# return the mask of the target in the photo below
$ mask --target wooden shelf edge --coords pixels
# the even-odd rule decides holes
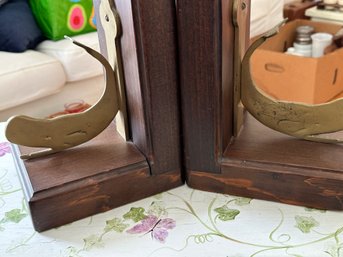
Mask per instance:
[[[48,197],[44,198],[33,196],[29,203],[33,224],[36,230],[40,232],[63,225],[67,224],[80,219],[88,217],[95,214],[101,213],[120,206],[145,198],[182,185],[183,183],[180,177],[180,171],[174,171],[158,176],[149,176],[149,168],[139,168],[124,173],[120,176],[109,176],[105,178],[100,182],[89,185],[85,185],[76,191],[68,191],[53,198]],[[60,205],[59,202],[64,202],[68,204]]]
[[[188,171],[187,184],[191,187],[196,189],[240,196],[284,203],[320,209],[343,210],[343,189],[341,186],[343,182],[343,177],[335,173],[321,172],[317,172],[311,175],[310,170],[296,169],[279,165],[271,165],[267,163],[241,162],[234,161],[223,162],[221,174],[193,171]]]
[[[321,209],[342,210],[343,206],[343,161],[341,157],[343,150],[341,146],[317,143],[293,138],[272,130],[264,126],[249,115],[247,115],[244,126],[238,137],[234,138],[224,153],[221,161],[221,173],[217,174],[198,171],[189,171],[187,183],[193,188],[273,201]]]
[[[32,149],[13,147],[13,154],[24,193],[31,215],[34,227],[38,231],[42,231],[66,224],[146,197],[165,191],[183,184],[180,170],[176,169],[157,176],[153,176],[146,158],[137,149],[132,143],[124,141],[116,132],[115,127],[112,125],[99,135],[99,136],[79,147],[53,155],[26,162],[20,159],[20,151],[27,151]]]

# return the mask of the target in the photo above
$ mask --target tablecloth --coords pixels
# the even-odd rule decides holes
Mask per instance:
[[[259,257],[263,256],[326,257],[336,257],[343,256],[343,213],[339,212],[320,210],[228,195],[193,190],[186,185],[82,220],[40,233],[34,231],[12,158],[11,148],[4,135],[4,122],[0,126],[0,257],[20,256],[31,257],[43,256],[56,257],[155,257],[159,256],[168,257]]]

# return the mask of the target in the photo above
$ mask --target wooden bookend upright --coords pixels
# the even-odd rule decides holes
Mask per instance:
[[[17,160],[20,177],[29,206],[34,226],[38,232],[68,223],[96,213],[105,211],[120,205],[140,199],[178,186],[183,183],[181,176],[180,131],[179,117],[176,37],[176,26],[175,5],[173,1],[163,0],[130,1],[126,0],[111,1],[111,6],[116,8],[120,16],[122,27],[121,47],[123,58],[123,69],[125,74],[126,94],[131,136],[131,140],[127,142],[119,135],[113,124],[96,138],[76,148],[42,158],[24,162]],[[103,54],[106,55],[104,44],[104,31],[98,22],[98,32]],[[98,18],[100,0],[95,0],[94,4]],[[20,152],[26,152],[31,150],[26,148],[21,148]]]
[[[343,146],[303,141],[273,131],[262,125],[251,116],[246,115],[243,127],[237,137],[233,137],[233,118],[234,36],[232,20],[232,0],[179,0],[177,8],[179,41],[180,81],[184,151],[184,156],[187,173],[187,183],[193,188],[281,202],[318,208],[331,209],[343,209]],[[245,1],[245,5],[249,7],[249,1]]]

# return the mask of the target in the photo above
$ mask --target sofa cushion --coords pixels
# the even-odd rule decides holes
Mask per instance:
[[[37,21],[45,36],[50,39],[55,40],[63,39],[64,35],[70,36],[89,32],[95,30],[93,4],[92,0],[81,0],[83,1],[75,0],[70,1],[52,0],[29,0],[30,4]]]
[[[29,50],[22,53],[18,53],[0,52],[0,103],[0,110],[6,109],[25,103],[56,93],[64,86],[66,79],[63,68],[59,61],[51,57],[33,50]]]
[[[0,0],[0,6],[4,5],[8,0]]]
[[[257,0],[251,0],[251,8],[250,31],[250,36],[251,38],[261,34],[267,31],[275,26],[283,20],[283,11],[284,1]]]
[[[82,48],[77,46],[67,39],[63,39],[65,40],[55,41],[47,40],[38,45],[36,49],[41,52],[51,56],[59,60],[63,65],[67,77],[67,81],[76,81],[85,79],[101,75],[103,71],[102,66],[96,59],[91,56]],[[94,49],[95,50],[99,51],[98,37],[96,32],[92,32],[86,34],[75,36],[72,38]]]
[[[43,40],[44,38],[34,19],[33,15],[29,6],[26,0],[13,0],[4,4],[0,9],[0,51],[18,52],[22,52],[26,50],[35,48],[37,44]]]

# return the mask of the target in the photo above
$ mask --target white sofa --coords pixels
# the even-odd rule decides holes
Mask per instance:
[[[267,31],[272,28],[276,25],[283,20],[283,9],[284,5],[293,2],[298,2],[301,0],[285,0],[281,1],[277,0],[251,0],[251,14],[250,33],[250,37],[253,38]]]
[[[103,79],[103,70],[101,64],[82,49],[76,46],[69,40],[64,39],[56,42],[48,40],[44,41],[34,50],[28,50],[23,53],[18,53],[0,52],[0,121],[4,121],[13,115],[22,114],[38,117],[45,117],[53,113],[63,110],[65,104],[83,101],[89,104],[94,104],[100,97],[102,93],[104,84]],[[99,50],[97,33],[94,32],[72,37],[94,49]]]
[[[82,49],[74,45],[68,40],[63,40],[55,42],[46,40],[39,45],[34,52],[32,49],[20,54],[4,52],[0,52],[0,121],[6,121],[11,115],[22,114],[30,115],[36,117],[45,117],[53,113],[64,110],[64,104],[76,102],[82,100],[89,104],[94,104],[100,97],[102,93],[104,84],[102,74],[102,67],[96,60],[91,57]],[[251,37],[258,35],[273,27],[283,19],[283,5],[293,0],[277,1],[279,0],[251,0]],[[73,37],[79,41],[95,49],[98,49],[98,40],[96,32],[86,34]]]

